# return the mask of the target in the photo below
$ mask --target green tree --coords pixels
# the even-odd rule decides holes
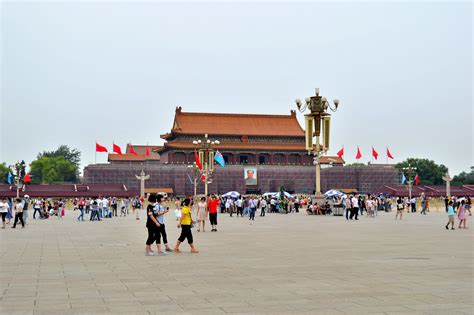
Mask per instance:
[[[6,184],[8,177],[8,173],[11,171],[5,163],[1,163],[0,166],[0,182],[5,182]]]
[[[77,177],[78,167],[73,163],[67,160],[61,156],[56,157],[43,157],[34,161],[30,165],[30,172],[32,179],[32,183],[47,183],[49,184],[57,182],[72,182],[76,181]]]
[[[46,157],[49,158],[63,157],[67,161],[75,165],[76,167],[76,172],[73,178],[69,178],[67,175],[67,181],[77,182],[79,176],[79,172],[81,152],[77,149],[72,149],[66,145],[60,145],[57,150],[51,151],[44,151],[38,154],[37,159],[38,160]]]
[[[455,186],[468,185],[474,185],[474,166],[471,166],[471,170],[470,173],[465,172],[461,172],[461,173],[455,176],[454,176],[453,180],[451,184]]]
[[[448,172],[448,168],[442,164],[438,164],[433,161],[434,160],[415,158],[409,158],[404,161],[396,165],[396,168],[402,170],[403,167],[408,167],[409,165],[417,169],[415,173],[419,175],[419,185],[443,185],[444,183],[442,177]]]

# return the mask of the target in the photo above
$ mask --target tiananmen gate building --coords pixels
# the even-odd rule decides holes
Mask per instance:
[[[151,153],[148,157],[145,153],[146,145],[132,145],[136,155],[131,154],[128,146],[124,155],[108,154],[108,164],[94,164],[85,166],[83,184],[122,184],[134,190],[138,189],[139,183],[135,176],[143,169],[151,178],[144,183],[148,191],[167,191],[179,195],[192,195],[194,189],[192,178],[192,165],[195,160],[193,140],[202,139],[206,133],[211,140],[219,140],[220,144],[213,147],[221,152],[226,164],[225,168],[217,165],[211,177],[212,181],[209,185],[209,192],[221,194],[233,190],[243,193],[260,193],[277,191],[281,185],[289,192],[314,194],[315,180],[315,169],[312,156],[305,149],[305,134],[297,119],[295,110],[286,115],[207,113],[184,112],[181,107],[177,107],[170,131],[160,136],[164,144],[149,146]],[[385,185],[396,185],[399,180],[398,171],[391,165],[371,165],[363,168],[343,167],[345,161],[337,156],[323,156],[321,160],[322,167],[321,178],[322,190],[334,188],[373,192],[382,192]],[[249,169],[255,170],[256,182],[246,183],[243,172]],[[199,183],[197,189],[198,193],[204,193],[204,183]]]

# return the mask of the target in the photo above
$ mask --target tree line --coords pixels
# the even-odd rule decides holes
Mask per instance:
[[[79,182],[79,172],[81,153],[78,149],[72,149],[66,145],[61,145],[56,150],[50,151],[44,151],[38,154],[36,159],[29,164],[29,171],[31,178],[31,183],[38,184],[46,183],[47,184],[67,182],[74,183]],[[12,170],[3,162],[0,166],[0,178],[5,179],[1,182],[8,182],[8,174]]]

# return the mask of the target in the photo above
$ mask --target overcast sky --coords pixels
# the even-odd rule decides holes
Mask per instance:
[[[312,95],[316,86],[325,97],[341,99],[340,110],[332,116],[332,155],[344,145],[347,162],[354,162],[357,144],[361,147],[364,162],[370,161],[370,148],[374,144],[385,164],[385,146],[389,146],[398,163],[408,157],[428,158],[448,166],[452,175],[467,170],[473,165],[472,38],[472,4],[447,2],[338,3],[215,3],[134,3],[65,3],[3,3],[2,8],[0,145],[0,160],[10,164],[23,158],[29,164],[40,151],[56,149],[62,143],[81,150],[83,166],[94,162],[94,141],[112,147],[112,140],[123,147],[127,142],[161,144],[160,135],[170,130],[177,104],[187,111],[287,114],[295,108],[294,99]],[[97,162],[106,162],[106,154],[99,154]]]

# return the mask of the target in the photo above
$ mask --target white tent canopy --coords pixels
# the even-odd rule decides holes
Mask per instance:
[[[227,198],[238,198],[240,197],[240,193],[239,193],[235,191],[232,191],[228,192],[222,195],[222,197]]]

